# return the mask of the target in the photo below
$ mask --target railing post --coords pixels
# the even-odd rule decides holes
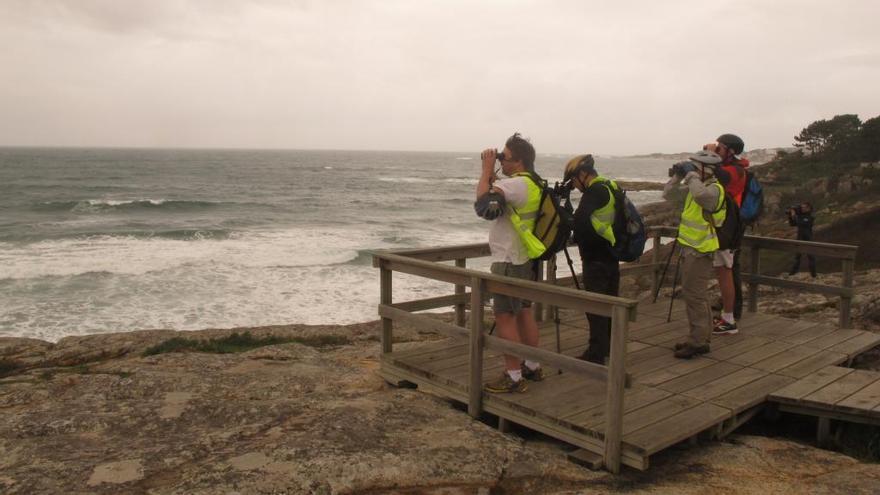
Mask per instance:
[[[463,302],[455,305],[455,323],[457,326],[464,327],[466,319],[465,310],[465,305]],[[466,294],[466,286],[462,285],[455,285],[455,295]],[[455,260],[455,266],[461,268],[466,268],[466,258],[460,258]]]
[[[606,469],[615,474],[619,473],[620,465],[623,418],[623,410],[626,375],[625,365],[628,336],[628,309],[621,306],[614,306],[612,313],[611,343],[609,356],[606,407],[605,416],[606,420],[604,462]]]
[[[749,297],[748,304],[748,312],[757,312],[758,294],[759,285],[757,281],[750,280],[748,284]],[[760,249],[758,245],[753,245],[750,249],[750,273],[754,276],[760,275]]]
[[[535,303],[533,312],[536,322],[544,321],[544,305],[541,303]],[[544,280],[544,271],[545,263],[542,261],[536,261],[533,263],[537,263],[537,266],[535,267],[537,276],[536,278],[538,282]]]
[[[546,267],[546,280],[551,284],[555,285],[557,280],[557,275],[556,271],[557,269],[555,256],[547,260]],[[545,320],[552,320],[554,317],[556,307],[553,305],[547,305],[545,315]]]
[[[839,304],[839,322],[841,328],[851,328],[851,323],[850,313],[851,311],[851,297],[847,296],[841,296]],[[853,288],[854,268],[854,260],[844,259],[842,262],[842,286],[848,288]]]
[[[654,266],[652,273],[652,290],[651,294],[657,293],[658,288],[660,281],[659,275],[661,270],[659,266],[660,260],[661,235],[659,231],[656,230],[652,232],[653,247],[652,252],[652,263]]]
[[[392,271],[387,266],[387,261],[380,259],[380,304],[387,305],[392,304]],[[383,354],[392,352],[393,319],[383,317],[381,320],[382,325],[381,346]]]
[[[469,391],[468,414],[475,418],[480,417],[482,410],[482,376],[483,354],[483,310],[482,297],[484,285],[482,280],[478,277],[471,277],[471,284],[470,343],[469,384]]]

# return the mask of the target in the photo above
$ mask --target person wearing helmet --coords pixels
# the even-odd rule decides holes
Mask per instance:
[[[739,262],[739,250],[724,249],[716,251],[713,261],[721,293],[721,315],[713,319],[713,334],[718,335],[738,334],[737,322],[742,315],[742,287]],[[713,151],[721,157],[717,175],[725,190],[731,197],[740,207],[746,182],[746,174],[745,170],[749,165],[749,160],[738,157],[744,150],[744,142],[737,134],[721,134],[715,141],[704,146],[704,150]]]
[[[674,204],[681,205],[682,209],[676,242],[680,246],[682,261],[682,292],[689,324],[689,335],[686,341],[675,344],[675,357],[686,359],[709,352],[709,345],[712,333],[712,316],[706,295],[709,279],[711,275],[713,254],[720,246],[713,227],[722,226],[726,213],[723,187],[715,177],[715,166],[721,162],[720,156],[711,151],[703,150],[694,155],[687,161],[675,164],[672,169],[673,175],[664,187],[663,197]]]
[[[503,150],[499,152],[492,148],[484,150],[481,154],[482,172],[476,188],[475,210],[480,217],[493,221],[488,235],[492,261],[491,272],[500,275],[536,281],[536,263],[529,258],[526,247],[511,219],[512,208],[524,222],[533,221],[537,215],[541,191],[528,174],[534,172],[535,148],[517,132],[508,139]],[[493,310],[499,336],[510,341],[537,347],[539,343],[539,333],[530,301],[501,294],[493,294]],[[528,360],[523,361],[518,356],[504,355],[506,369],[499,379],[486,383],[485,390],[494,393],[525,392],[527,388],[526,380],[539,381],[543,379],[543,371],[539,363]],[[496,180],[494,169],[496,161],[501,162],[501,171],[507,178]]]
[[[583,194],[574,215],[573,235],[579,250],[582,262],[584,287],[587,291],[616,296],[619,291],[619,264],[610,249],[616,242],[613,230],[615,215],[615,200],[609,188],[618,188],[616,183],[599,175],[595,168],[594,159],[590,154],[575,156],[565,166],[563,186],[576,189]],[[589,328],[589,339],[587,348],[580,359],[604,365],[609,354],[611,334],[611,321],[609,317],[587,313]]]

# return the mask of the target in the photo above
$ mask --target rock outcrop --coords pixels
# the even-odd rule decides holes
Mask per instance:
[[[22,364],[0,380],[0,492],[7,494],[60,493],[314,493],[420,493],[453,494],[504,493],[606,493],[632,490],[642,493],[874,493],[880,481],[880,467],[790,441],[736,435],[723,442],[670,450],[657,457],[650,472],[625,471],[619,476],[589,471],[566,460],[567,446],[537,434],[504,435],[487,423],[473,421],[462,408],[417,390],[390,388],[378,375],[378,322],[342,327],[281,326],[246,330],[258,336],[277,335],[309,342],[309,337],[327,334],[346,336],[348,343],[316,347],[293,342],[263,347],[239,354],[171,353],[143,356],[143,350],[174,336],[201,338],[229,336],[230,330],[192,332],[150,331],[68,338],[56,344],[24,339],[0,339],[0,355],[5,362]],[[401,327],[398,348],[417,346],[419,340],[439,338]]]

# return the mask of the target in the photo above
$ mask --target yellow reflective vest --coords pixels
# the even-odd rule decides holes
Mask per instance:
[[[534,234],[534,228],[539,210],[541,197],[541,189],[535,182],[528,173],[514,173],[514,177],[524,176],[527,187],[527,201],[523,207],[515,209],[508,204],[508,215],[512,223],[515,230],[526,249],[527,256],[531,259],[538,259],[546,250],[546,246]]]
[[[597,176],[589,182],[588,187],[597,182],[601,182],[608,189],[609,195],[609,200],[607,204],[593,212],[590,217],[591,224],[596,233],[601,237],[605,239],[613,246],[617,243],[613,230],[613,226],[615,218],[615,200],[612,189],[618,190],[619,188],[616,182],[601,176]]]
[[[681,244],[692,248],[701,253],[709,253],[719,249],[719,242],[715,230],[722,225],[726,216],[726,209],[724,205],[725,196],[723,187],[720,183],[716,182],[709,185],[719,188],[719,194],[718,203],[714,213],[704,212],[703,208],[696,202],[689,191],[686,197],[684,208],[681,215],[678,232],[677,242]]]

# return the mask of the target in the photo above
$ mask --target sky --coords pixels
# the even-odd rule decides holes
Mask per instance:
[[[690,151],[728,131],[742,136],[748,149],[792,145],[792,137],[812,121],[846,113],[857,113],[863,120],[880,115],[877,83],[880,79],[880,0],[671,0],[659,1],[453,0],[431,1],[407,0],[1,0],[0,9],[0,146],[70,146],[328,149],[472,151],[498,146],[516,130],[530,138],[538,152],[617,154]]]

